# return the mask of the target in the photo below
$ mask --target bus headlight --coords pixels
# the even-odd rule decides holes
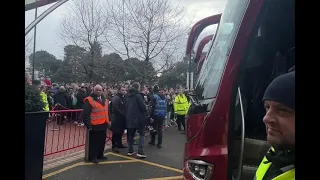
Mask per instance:
[[[192,176],[195,180],[208,180],[210,179],[214,169],[214,165],[200,160],[187,160],[188,170]]]

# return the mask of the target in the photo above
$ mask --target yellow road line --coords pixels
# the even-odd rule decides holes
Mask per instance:
[[[119,160],[115,161],[109,161],[101,162],[98,164],[96,165],[105,164],[114,164],[125,163],[138,162],[137,160]],[[94,163],[86,163],[88,164],[84,164],[87,165],[94,165]]]
[[[183,171],[179,169],[167,166],[166,166],[159,164],[143,160],[130,157],[119,154],[113,153],[112,152],[109,154],[116,156],[124,158],[131,160],[136,160],[136,162],[139,162],[154,166],[161,168],[167,169],[173,171],[180,173],[183,173]]]
[[[91,165],[108,164],[113,164],[124,163],[139,162],[136,160],[118,160],[116,161],[109,161],[101,162],[98,164],[91,163],[79,162],[63,168],[53,172],[43,175],[43,179],[47,178],[51,176],[55,175],[68,170],[78,166]],[[105,155],[109,155],[113,153],[107,152],[109,153],[105,153]]]
[[[110,164],[127,163],[138,162],[154,166],[161,168],[166,169],[180,173],[184,173],[183,172],[182,170],[167,166],[143,160],[130,157],[119,154],[108,152],[109,153],[105,153],[105,155],[111,155],[123,158],[128,160],[123,160],[109,161],[101,162],[97,165],[101,164]],[[80,162],[79,163],[73,164],[64,168],[58,170],[47,174],[43,175],[43,179],[47,178],[51,176],[55,175],[73,168],[78,166],[91,165],[95,165],[97,164],[92,163],[88,163]],[[183,177],[181,176],[174,176],[170,177],[165,177],[149,179],[147,180],[174,180],[183,179]]]
[[[172,176],[170,177],[163,177],[157,178],[143,179],[144,180],[183,180],[183,176]]]
[[[43,175],[43,179],[44,179],[57,174],[68,170],[75,167],[85,164],[84,162],[81,162],[74,164],[70,166],[68,166],[66,167],[53,172]]]

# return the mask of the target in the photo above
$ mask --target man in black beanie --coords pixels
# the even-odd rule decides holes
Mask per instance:
[[[274,79],[267,88],[264,95],[263,100],[266,112],[263,121],[266,125],[267,139],[268,143],[272,146],[262,161],[256,173],[255,180],[269,180],[277,178],[282,179],[291,180],[295,179],[295,71],[282,75]]]

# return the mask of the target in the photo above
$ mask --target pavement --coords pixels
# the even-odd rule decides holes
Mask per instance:
[[[148,158],[142,159],[138,159],[134,156],[130,157],[126,155],[128,149],[122,149],[120,153],[118,154],[107,151],[105,155],[109,158],[107,161],[98,164],[86,163],[81,160],[75,161],[43,172],[43,179],[50,180],[103,180],[109,179],[116,180],[142,180],[140,179],[156,180],[183,179],[182,175],[184,150],[185,136],[181,134],[177,131],[177,127],[170,127],[165,129],[164,134],[162,148],[160,149],[155,146],[147,145],[150,137],[146,137],[144,151]],[[137,149],[137,146],[133,147]]]

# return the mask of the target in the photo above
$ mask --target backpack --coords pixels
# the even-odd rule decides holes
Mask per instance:
[[[159,95],[158,94],[154,94],[153,97],[155,98],[156,102],[154,114],[156,116],[165,117],[167,112],[167,104],[166,99],[161,99]]]

